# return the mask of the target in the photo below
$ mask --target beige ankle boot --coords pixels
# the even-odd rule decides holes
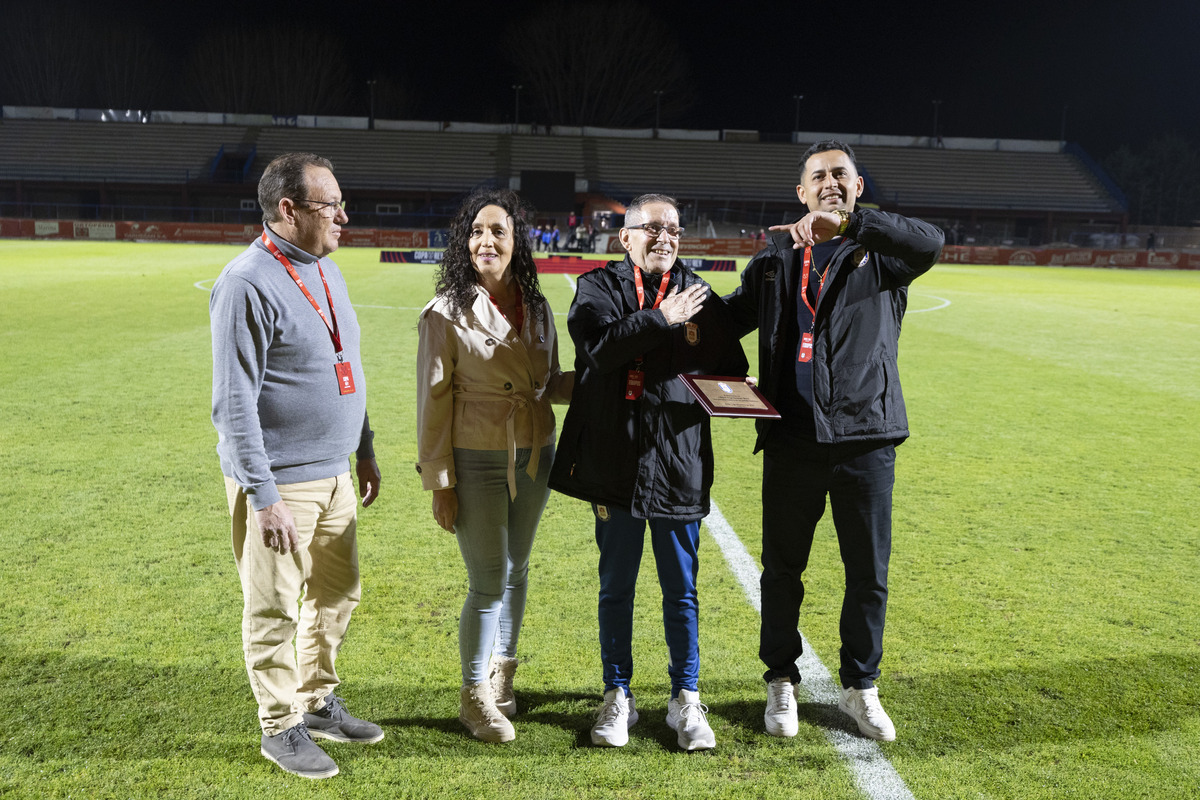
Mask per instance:
[[[489,680],[495,704],[500,713],[510,719],[516,714],[517,705],[513,688],[513,677],[518,664],[517,659],[501,656],[493,656],[490,665],[490,675]]]
[[[460,710],[459,719],[470,732],[472,736],[483,741],[494,743],[512,741],[515,737],[515,731],[511,723],[497,709],[492,696],[490,683],[486,681],[478,683],[465,685],[460,689]]]

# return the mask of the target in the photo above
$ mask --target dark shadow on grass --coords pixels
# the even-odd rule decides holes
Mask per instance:
[[[0,684],[11,712],[6,719],[4,749],[37,762],[71,757],[110,759],[212,758],[247,763],[260,762],[255,705],[241,665],[235,661],[196,667],[162,666],[112,658],[75,658],[66,653],[48,652],[17,658],[0,648]],[[880,695],[899,730],[898,746],[912,753],[936,755],[976,749],[981,741],[996,749],[1177,731],[1181,710],[1200,706],[1200,654],[1170,653],[1138,658],[1102,658],[997,671],[963,669],[954,675],[884,676]],[[459,748],[465,733],[457,719],[457,687],[426,688],[380,684],[367,676],[340,689],[352,711],[383,724],[387,739],[373,746],[335,745],[338,759],[443,752]],[[521,691],[516,724],[535,723],[573,732],[575,747],[591,748],[590,731],[600,699],[590,692]],[[762,719],[764,695],[723,703],[722,696],[748,697],[749,681],[706,683],[703,699],[720,722],[744,729],[737,737],[748,743],[765,734]],[[676,751],[675,733],[665,724],[665,701],[658,697],[643,707],[632,737]],[[855,732],[854,723],[834,706],[803,701],[798,708],[802,725]],[[405,697],[422,697],[426,707],[404,714]]]

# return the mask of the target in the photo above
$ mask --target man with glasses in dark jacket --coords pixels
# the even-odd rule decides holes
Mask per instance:
[[[599,632],[606,694],[590,737],[595,745],[623,747],[638,716],[631,690],[633,603],[645,533],[648,524],[663,598],[664,629],[670,655],[671,697],[667,706],[667,724],[676,731],[679,747],[690,751],[715,747],[715,737],[699,699],[698,602],[696,588],[700,520],[708,514],[713,462],[709,417],[679,377],[680,373],[745,376],[746,361],[724,302],[696,274],[677,262],[681,229],[678,207],[671,197],[656,194],[639,196],[629,205],[619,237],[629,255],[581,276],[567,324],[576,349],[576,383],[549,481],[550,488],[592,503],[596,519],[595,534],[600,553]]]
[[[886,741],[895,739],[895,727],[880,704],[874,682],[880,674],[891,539],[891,511],[896,446],[910,434],[897,368],[897,348],[909,283],[935,265],[945,238],[939,228],[915,219],[855,206],[865,187],[850,146],[831,140],[816,143],[803,155],[797,195],[809,212],[795,224],[770,228],[778,232],[744,270],[740,287],[726,298],[742,335],[758,328],[761,389],[783,418],[759,421],[755,452],[764,452],[760,656],[767,667],[768,701],[763,720],[770,735],[789,737],[798,733],[796,697],[800,676],[796,661],[804,649],[797,622],[804,593],[802,575],[807,565],[816,526],[829,499],[847,580],[840,622],[840,709],[853,718],[863,736]]]

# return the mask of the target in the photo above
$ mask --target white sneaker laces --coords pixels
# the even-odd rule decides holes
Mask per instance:
[[[688,704],[683,704],[680,710],[680,719],[685,726],[689,725],[695,722],[705,721],[709,708],[702,703],[690,703]],[[699,719],[696,718],[695,714],[699,714]]]
[[[794,691],[793,686],[790,682],[782,680],[770,682],[769,687],[771,710],[776,713],[785,713],[790,711],[791,705],[794,698]]]
[[[605,725],[615,723],[621,715],[620,704],[620,699],[616,699],[604,703],[597,712],[598,724]]]

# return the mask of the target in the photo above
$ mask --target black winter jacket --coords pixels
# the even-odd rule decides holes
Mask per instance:
[[[576,380],[549,481],[550,488],[589,502],[620,508],[639,518],[699,519],[707,515],[713,474],[713,458],[708,415],[677,376],[681,373],[744,376],[748,366],[727,307],[720,296],[710,290],[700,311],[689,321],[697,325],[691,338],[685,325],[668,326],[662,311],[650,308],[658,291],[658,280],[645,287],[647,308],[639,311],[631,261],[628,257],[581,275],[568,318],[568,328],[576,349]],[[644,392],[639,400],[625,400],[626,379],[638,356],[643,356]],[[668,294],[704,281],[679,263],[672,267]]]
[[[872,209],[858,209],[852,215],[846,234],[832,256],[823,291],[816,306],[812,369],[816,437],[818,442],[831,443],[859,440],[902,440],[910,434],[897,366],[898,339],[907,301],[907,285],[935,265],[945,239],[941,229],[922,221]],[[772,237],[767,248],[756,255],[742,273],[740,288],[725,298],[736,320],[739,336],[758,328],[760,388],[769,400],[776,401],[781,381],[792,380],[791,360],[796,355],[787,348],[787,326],[797,304],[803,251],[794,249],[789,232]],[[763,447],[774,421],[758,420],[755,453]]]

